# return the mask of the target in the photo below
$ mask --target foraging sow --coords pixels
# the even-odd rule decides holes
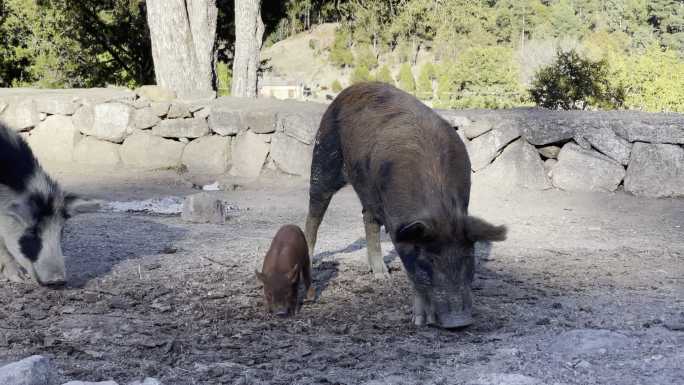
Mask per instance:
[[[56,182],[43,171],[26,142],[12,130],[0,124],[0,271],[9,281],[22,282],[32,278],[42,285],[52,285],[65,283],[65,264],[61,246],[61,239],[64,223],[71,215],[92,210],[97,207],[96,203],[81,199],[74,195],[64,193]]]
[[[324,113],[316,138],[311,169],[310,201],[305,231],[310,255],[313,255],[318,228],[334,193],[350,182],[362,202],[367,245],[368,263],[375,276],[385,276],[388,271],[381,254],[379,231],[381,225],[385,226],[415,290],[414,307],[414,322],[418,325],[430,324],[446,328],[461,327],[472,323],[471,285],[474,273],[474,243],[479,240],[497,241],[505,239],[505,226],[494,226],[482,220],[468,215],[471,167],[466,148],[454,129],[433,111],[414,97],[392,86],[381,83],[361,83],[350,87],[341,92]]]

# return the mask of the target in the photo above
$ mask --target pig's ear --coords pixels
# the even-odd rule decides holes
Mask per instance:
[[[299,266],[297,263],[290,271],[288,274],[288,279],[292,284],[296,283],[299,273]]]
[[[423,241],[429,239],[431,234],[431,231],[429,227],[425,222],[420,220],[417,220],[402,226],[398,231],[395,239],[399,242],[412,242]]]
[[[480,241],[502,241],[506,239],[507,229],[505,225],[495,226],[477,217],[468,216],[465,223],[466,231],[466,235],[469,240],[473,242]]]
[[[100,209],[101,205],[101,201],[86,199],[74,194],[70,193],[65,196],[64,201],[65,210],[67,215],[71,216],[83,213],[94,212]]]
[[[255,275],[258,280],[262,283],[265,283],[266,279],[266,276],[261,272],[255,269]]]

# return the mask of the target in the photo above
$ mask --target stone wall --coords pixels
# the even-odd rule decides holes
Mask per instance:
[[[226,97],[215,99],[179,100],[172,91],[153,86],[146,86],[134,91],[122,89],[45,90],[23,89],[0,89],[0,121],[21,132],[42,162],[68,163],[141,169],[186,168],[191,174],[227,174],[255,179],[266,169],[308,178],[314,136],[327,105],[266,99],[248,100]],[[551,111],[535,109],[513,109],[509,110],[437,110],[463,138],[468,148],[475,180],[495,183],[500,186],[536,189],[558,188],[570,191],[614,191],[621,188],[636,195],[655,197],[684,197],[684,115],[618,112]]]

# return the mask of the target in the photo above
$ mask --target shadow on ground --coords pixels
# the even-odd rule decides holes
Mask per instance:
[[[184,228],[169,226],[146,217],[127,214],[109,214],[105,216],[98,214],[98,216],[84,215],[77,217],[70,221],[65,229],[63,241],[64,252],[66,256],[67,283],[69,287],[78,288],[84,287],[90,280],[107,275],[115,266],[128,260],[132,260],[151,255],[165,254],[179,241],[185,237],[188,231]]]

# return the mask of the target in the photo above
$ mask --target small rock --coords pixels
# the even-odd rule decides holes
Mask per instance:
[[[216,182],[202,186],[202,190],[207,191],[218,191],[220,190],[220,186],[218,181],[216,181]]]
[[[535,378],[519,374],[499,373],[493,373],[481,377],[473,384],[480,385],[540,385],[543,383],[541,381]]]
[[[224,224],[226,220],[226,211],[223,202],[215,198],[212,194],[206,193],[201,193],[187,196],[183,204],[183,210],[181,216],[182,220],[195,223],[203,223]]]
[[[563,307],[561,303],[553,303],[551,307],[554,309],[561,309]]]
[[[558,146],[553,145],[549,145],[547,146],[540,147],[536,150],[543,156],[548,159],[557,159],[558,155],[560,152],[561,148]]]
[[[673,331],[684,331],[684,321],[669,321],[664,323],[665,328],[666,328]]]
[[[35,355],[19,361],[0,367],[0,384],[5,385],[51,385],[56,382],[52,374],[56,372],[51,366],[50,362],[46,357]]]
[[[169,138],[198,138],[209,134],[209,127],[205,119],[193,118],[187,118],[183,119],[171,119],[163,120],[152,128],[152,134],[157,136]]]
[[[592,366],[589,362],[585,360],[581,360],[574,365],[574,367],[579,368],[587,369],[591,367]]]
[[[64,384],[62,385],[118,385],[117,383],[113,381],[95,382],[74,381],[71,381]]]
[[[163,385],[160,381],[154,378],[147,377],[142,381],[135,381],[128,384],[129,385]]]
[[[552,322],[551,321],[548,317],[545,317],[540,319],[535,322],[536,325],[548,325]]]

